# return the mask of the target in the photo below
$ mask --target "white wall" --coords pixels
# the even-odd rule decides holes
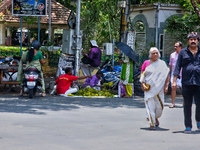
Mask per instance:
[[[5,25],[4,24],[0,24],[0,45],[5,44]]]
[[[155,26],[155,10],[142,10],[144,12],[140,13],[139,11],[141,11],[139,10],[136,12],[131,13],[130,18],[131,16],[131,20],[135,18],[137,15],[142,14],[144,15],[147,21],[150,28],[154,28]]]
[[[137,15],[142,14],[144,15],[147,21],[150,28],[155,28],[155,20],[156,10],[158,10],[158,29],[160,26],[160,22],[165,22],[169,17],[173,15],[182,13],[182,12],[182,8],[180,6],[173,4],[169,5],[161,4],[160,7],[156,8],[158,7],[154,4],[155,5],[143,6],[133,6],[133,10],[131,14],[130,15],[131,19],[134,19]],[[176,11],[179,10],[181,11],[181,12]]]

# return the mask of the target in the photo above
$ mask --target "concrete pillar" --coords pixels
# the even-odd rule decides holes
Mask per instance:
[[[11,32],[10,27],[7,27],[7,36],[10,36],[11,38]]]
[[[4,45],[5,43],[5,25],[4,24],[0,24],[0,45]]]
[[[11,46],[12,45],[11,32],[10,27],[7,27],[6,29],[7,33],[8,34],[4,36],[6,36],[5,45]]]

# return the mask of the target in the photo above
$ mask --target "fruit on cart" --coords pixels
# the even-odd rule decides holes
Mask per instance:
[[[109,89],[113,86],[113,82],[109,82],[107,83],[103,83],[102,88],[105,89]]]
[[[114,97],[114,94],[113,94],[108,90],[107,89],[97,90],[93,88],[87,87],[88,88],[81,89],[73,95],[78,96],[90,96],[88,97],[97,96],[101,96],[110,97]]]

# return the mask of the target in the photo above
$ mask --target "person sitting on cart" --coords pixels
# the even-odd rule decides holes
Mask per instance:
[[[72,87],[74,81],[84,79],[92,77],[90,76],[82,76],[80,77],[72,75],[72,68],[68,67],[66,68],[65,69],[65,74],[60,75],[56,80],[56,85],[55,85],[53,90],[50,94],[52,95],[56,93],[58,95],[68,97],[69,94],[76,93],[78,91],[78,87]]]
[[[101,82],[101,77],[103,77],[103,74],[101,70],[98,70],[96,74],[91,77],[93,78],[87,78],[84,83],[82,87],[85,88],[85,87],[89,87],[93,88],[97,90],[101,90],[101,85],[102,87]]]

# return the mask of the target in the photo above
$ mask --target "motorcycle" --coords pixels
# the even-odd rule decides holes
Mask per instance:
[[[35,93],[41,91],[42,87],[42,83],[40,71],[36,68],[29,67],[31,68],[28,68],[24,70],[23,81],[22,86],[22,90],[24,94],[28,94],[29,98],[33,98],[33,95],[37,94]]]

